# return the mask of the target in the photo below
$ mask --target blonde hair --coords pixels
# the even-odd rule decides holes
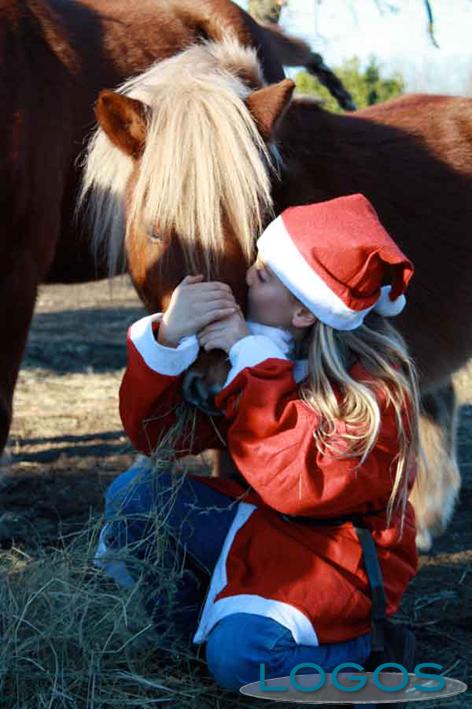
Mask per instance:
[[[320,417],[321,422],[313,434],[318,452],[324,453],[328,450],[342,458],[360,457],[360,468],[376,443],[381,425],[381,410],[378,397],[384,395],[386,404],[394,408],[398,434],[399,452],[392,463],[397,459],[393,488],[387,507],[387,526],[391,523],[392,514],[397,507],[401,508],[401,537],[408,496],[408,482],[412,466],[416,465],[417,456],[421,454],[418,429],[420,405],[420,398],[417,372],[405,340],[389,320],[372,311],[366,317],[363,325],[351,331],[336,330],[319,321],[312,326],[304,339],[304,346],[308,348],[310,378],[301,387],[301,397]],[[347,371],[356,358],[373,377],[374,381],[355,380]],[[346,432],[339,435],[339,420],[346,424]],[[332,385],[337,385],[341,395],[339,402]],[[338,447],[333,443],[332,437],[342,444]]]
[[[248,264],[254,256],[254,233],[259,233],[265,220],[272,215],[271,176],[276,173],[276,161],[265,143],[245,102],[252,90],[243,79],[249,76],[253,86],[265,86],[255,48],[242,47],[234,38],[225,36],[220,43],[206,42],[191,46],[175,56],[157,62],[142,74],[125,82],[116,92],[141,101],[147,106],[147,136],[137,179],[132,189],[129,212],[126,216],[124,208],[127,187],[134,169],[134,162],[111,142],[101,127],[97,128],[87,147],[79,204],[82,208],[88,195],[86,212],[92,233],[92,245],[96,256],[106,255],[111,276],[124,266],[123,244],[127,223],[141,222],[152,240],[157,229],[160,238],[175,232],[181,240],[188,268],[194,269],[198,266],[193,261],[193,246],[200,244],[208,276],[225,250],[225,225],[229,225]]]

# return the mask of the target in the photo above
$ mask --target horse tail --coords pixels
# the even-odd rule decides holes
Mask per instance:
[[[336,75],[324,62],[320,54],[312,52],[308,44],[302,40],[285,33],[276,25],[265,24],[261,26],[279,61],[285,66],[303,66],[311,74],[315,76],[322,85],[326,87],[344,110],[351,111],[356,110],[356,106],[350,94]]]

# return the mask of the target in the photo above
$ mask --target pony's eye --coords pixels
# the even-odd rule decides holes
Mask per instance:
[[[162,242],[162,236],[159,234],[155,232],[151,232],[153,233],[148,234],[148,238],[149,238],[151,242],[160,243]]]

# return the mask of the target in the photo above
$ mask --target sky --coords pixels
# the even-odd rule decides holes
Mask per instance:
[[[472,95],[472,0],[431,0],[435,21],[435,33],[439,48],[434,48],[427,31],[427,20],[423,0],[288,0],[287,6],[283,8],[280,23],[286,30],[309,41],[315,50],[322,54],[326,62],[332,66],[338,65],[345,59],[357,55],[366,63],[370,55],[375,55],[382,65],[385,73],[400,71],[406,79],[407,90]],[[247,8],[246,0],[240,0],[238,4]],[[392,12],[389,7],[399,8]]]

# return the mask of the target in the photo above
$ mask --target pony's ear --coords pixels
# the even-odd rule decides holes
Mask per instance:
[[[279,122],[283,116],[291,100],[295,85],[293,81],[289,79],[285,79],[280,82],[255,91],[249,95],[246,100],[246,104],[253,117],[264,140],[268,141],[272,136]]]
[[[146,115],[147,107],[139,101],[123,95],[105,89],[100,94],[95,109],[97,120],[109,139],[125,154],[136,159],[142,154],[144,148],[147,130]]]

